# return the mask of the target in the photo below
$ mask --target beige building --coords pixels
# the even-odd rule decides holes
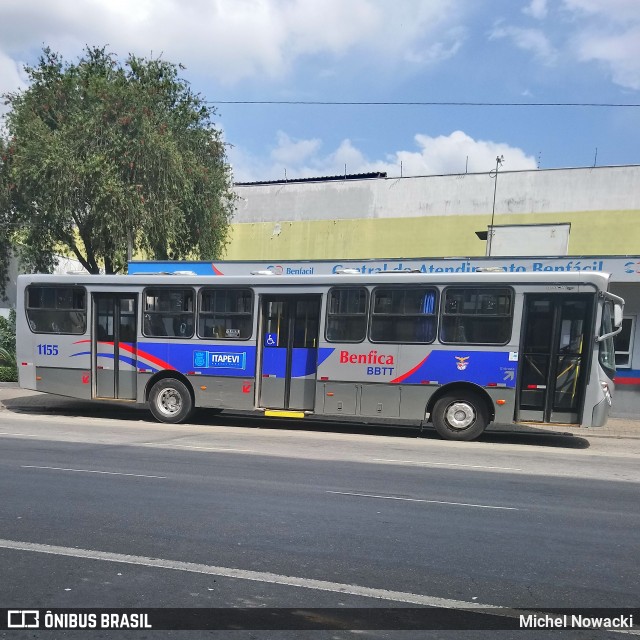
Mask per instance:
[[[485,244],[478,239],[476,231],[486,231],[488,226],[552,223],[571,223],[571,231],[568,251],[569,255],[613,255],[636,254],[640,252],[640,166],[628,166],[548,170],[500,171],[496,180],[495,173],[416,177],[294,181],[237,185],[238,203],[225,260],[283,260],[353,258],[476,256],[485,255]]]

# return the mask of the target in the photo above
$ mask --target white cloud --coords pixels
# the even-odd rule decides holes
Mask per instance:
[[[410,49],[405,52],[404,57],[406,62],[422,65],[432,65],[446,60],[456,55],[462,46],[466,36],[466,30],[462,28],[454,28],[447,32],[442,34],[440,40],[419,48]]]
[[[512,41],[514,45],[523,50],[531,52],[537,59],[546,64],[553,64],[557,58],[557,52],[543,31],[538,29],[533,29],[521,28],[513,26],[505,26],[497,25],[492,31],[490,35],[490,39],[501,39],[506,38]]]
[[[531,0],[530,4],[522,10],[524,13],[534,18],[539,20],[543,19],[547,16],[548,10],[547,4],[547,0]]]
[[[636,0],[565,0],[564,5],[578,22],[579,26],[571,40],[576,57],[583,62],[598,62],[608,68],[613,81],[620,86],[636,90],[640,90],[640,2]]]
[[[620,86],[640,91],[640,24],[619,33],[605,34],[598,32],[585,32],[576,39],[577,52],[580,59],[584,61],[594,61],[602,63],[610,69],[612,80]]]
[[[395,154],[395,162],[388,164],[390,170],[402,161],[403,175],[418,175],[460,173],[469,172],[488,172],[496,165],[496,156],[504,156],[503,168],[507,170],[536,169],[536,160],[520,149],[507,144],[484,140],[476,140],[462,131],[454,131],[450,135],[433,137],[421,134],[414,136],[419,151],[400,151]]]
[[[281,17],[290,38],[289,49],[293,54],[326,53],[341,54],[357,43],[372,37],[381,24],[382,16],[372,3],[366,0],[350,0],[346,2],[339,0],[324,0],[320,2],[305,2],[297,0],[286,10],[282,12]]]
[[[22,64],[14,60],[0,51],[0,95],[26,85],[26,79],[22,71]]]
[[[500,20],[489,35],[490,39],[507,39],[520,49],[531,52],[537,60],[547,65],[555,64],[561,56],[565,64],[580,62],[597,62],[606,70],[614,83],[623,87],[636,90],[640,89],[640,0],[562,0],[560,4],[551,5],[547,0],[530,0],[523,10],[523,14],[540,21],[544,21],[540,28],[528,28],[512,25]],[[555,13],[551,22],[548,15],[552,7]],[[557,46],[551,41],[552,36]]]
[[[565,8],[577,14],[581,14],[624,23],[630,20],[637,21],[640,17],[640,3],[636,0],[564,0],[564,4]]]
[[[348,139],[343,140],[335,150],[323,155],[319,153],[321,145],[319,140],[293,141],[285,134],[281,132],[278,137],[278,144],[272,152],[270,162],[263,162],[235,147],[229,152],[236,182],[282,179],[286,173],[288,178],[299,178],[350,174],[385,170],[389,176],[402,176],[436,175],[470,172],[489,172],[495,165],[497,156],[504,156],[503,169],[508,170],[536,169],[535,157],[527,155],[523,150],[505,143],[474,139],[463,131],[454,131],[450,135],[433,137],[419,133],[414,138],[417,149],[396,151],[382,159],[371,160]],[[291,162],[285,166],[279,161],[287,155],[293,146],[294,152],[287,157]],[[295,150],[304,150],[297,157]]]
[[[382,53],[385,59],[393,61],[401,61],[421,65],[431,65],[450,58],[458,52],[467,35],[467,29],[463,26],[465,21],[465,3],[458,0],[423,0],[419,2],[398,2],[392,3],[385,0],[376,0],[381,19],[380,26],[371,44],[372,54]]]
[[[0,4],[0,50],[13,55],[36,52],[44,42],[65,56],[75,58],[83,46],[108,44],[111,49],[121,55],[132,52],[142,55],[160,55],[227,83],[254,77],[282,78],[305,56],[320,55],[337,57],[357,53],[371,61],[400,64],[410,58],[424,64],[452,55],[456,51],[463,33],[455,24],[465,0],[424,0],[406,3],[391,3],[386,0],[219,0],[78,0],[72,3],[67,0],[3,0]]]
[[[6,93],[11,92],[26,87],[27,82],[22,69],[22,64],[18,63],[11,58],[0,51],[0,96]],[[8,106],[4,104],[4,100],[0,99],[0,117],[8,112]]]
[[[276,148],[272,150],[270,156],[274,163],[279,163],[285,168],[288,166],[298,166],[314,155],[319,150],[321,143],[320,139],[300,140],[294,140],[285,133],[280,130],[277,134],[278,144]]]

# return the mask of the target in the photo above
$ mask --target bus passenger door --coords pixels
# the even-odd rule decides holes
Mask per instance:
[[[575,424],[580,423],[587,377],[587,357],[592,330],[593,296],[588,294],[526,294],[525,299],[522,339],[519,360],[517,420],[550,423]]]
[[[288,410],[313,410],[315,401],[319,320],[321,296],[290,296],[265,296],[262,300],[261,354],[261,371],[259,407]]]
[[[92,349],[95,386],[93,392],[96,398],[135,400],[137,396],[137,327],[136,323],[137,307],[137,294],[93,294],[93,340]]]

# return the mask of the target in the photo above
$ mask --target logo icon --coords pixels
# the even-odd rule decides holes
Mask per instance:
[[[457,369],[462,371],[466,370],[467,367],[469,363],[468,361],[470,357],[471,356],[460,357],[462,356],[454,356],[457,361],[456,366],[457,364]]]
[[[206,367],[207,361],[207,352],[203,351],[194,351],[194,367],[201,368]]]
[[[283,271],[283,269],[282,265],[269,265],[268,267],[267,265],[267,270],[271,271],[275,274],[278,275],[282,275]]]
[[[7,624],[7,628],[19,628],[23,629],[30,628],[39,628],[39,610],[8,610],[7,615],[8,615]]]

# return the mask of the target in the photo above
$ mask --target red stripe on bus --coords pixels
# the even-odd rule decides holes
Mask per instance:
[[[429,353],[426,357],[413,368],[404,374],[390,381],[390,383],[399,383],[403,381],[409,377],[414,373],[420,369],[426,361],[430,355]]]
[[[135,349],[129,346],[124,342],[119,343],[120,348],[130,353],[135,356],[143,357],[161,368],[172,370],[176,370],[176,368],[164,361],[146,352],[139,349]],[[98,341],[98,344],[113,346],[114,342]],[[92,341],[84,339],[73,343],[74,344],[90,343]]]
[[[120,343],[120,348],[124,350],[129,352],[135,356],[143,358],[162,368],[170,370],[176,370],[176,368],[168,363],[142,350],[135,348],[135,349],[124,343]]]

